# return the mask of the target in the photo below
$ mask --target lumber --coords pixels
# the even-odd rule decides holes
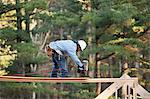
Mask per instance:
[[[117,90],[125,84],[125,81],[121,81],[119,82],[115,82],[107,88],[100,94],[94,99],[108,99],[115,91],[116,93],[116,89]],[[119,79],[121,79],[125,78],[126,75],[122,75]]]
[[[0,81],[4,81],[15,82],[44,82],[59,83],[68,83],[66,82],[70,83],[74,82],[79,83],[90,83],[105,82],[111,82],[126,81],[133,81],[138,78],[136,78],[130,79],[132,78],[128,79],[114,78],[56,78],[42,77],[25,77],[11,76],[0,76]]]
[[[150,99],[150,93],[146,90],[140,85],[139,86],[138,82],[135,89],[138,94],[143,98],[141,99]],[[129,87],[130,86],[132,89],[133,87],[134,86],[129,83],[127,83]],[[125,74],[126,78],[130,79],[128,78],[132,78],[130,76],[126,75]]]

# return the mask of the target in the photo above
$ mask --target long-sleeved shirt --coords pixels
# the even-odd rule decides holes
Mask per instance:
[[[49,47],[56,51],[60,51],[68,54],[75,63],[79,66],[83,66],[83,65],[79,58],[78,58],[76,50],[77,50],[77,44],[75,43],[71,40],[62,40],[58,41],[50,42],[49,46],[51,46]]]

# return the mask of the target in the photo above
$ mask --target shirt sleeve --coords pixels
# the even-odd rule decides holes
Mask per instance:
[[[76,53],[77,52],[69,51],[68,52],[68,53],[72,60],[79,66],[83,66],[82,62],[81,62]]]

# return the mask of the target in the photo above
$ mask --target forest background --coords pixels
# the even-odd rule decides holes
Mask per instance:
[[[132,77],[139,77],[139,83],[150,92],[150,22],[150,4],[149,0],[0,0],[0,75],[35,76],[41,76],[48,77],[51,70],[51,62],[44,52],[44,46],[51,41],[59,39],[71,39],[75,40],[82,39],[86,40],[88,43],[88,47],[80,56],[80,60],[87,59],[89,62],[89,76],[97,78],[98,77],[120,77],[124,73],[126,73]],[[0,98],[5,99],[20,99],[24,99],[27,97],[33,99],[39,98],[40,99],[48,99],[52,97],[56,99],[61,97],[69,98],[91,98],[95,97],[98,92],[99,86],[96,84],[66,84],[68,85],[37,83],[20,83],[0,82]],[[69,67],[70,75],[73,77],[78,77],[75,64],[68,58]],[[103,90],[103,89],[110,84],[102,84],[102,88],[99,90]],[[64,90],[64,86],[66,87]]]

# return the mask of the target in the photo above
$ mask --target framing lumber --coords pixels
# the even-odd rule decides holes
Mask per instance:
[[[136,78],[129,79],[115,78],[56,78],[40,77],[26,77],[10,76],[0,76],[0,81],[4,81],[15,82],[40,82],[55,83],[76,83],[74,82],[79,83],[95,83],[100,82],[102,83],[107,82],[111,82],[109,83],[113,82],[116,82],[121,81],[119,82],[126,81],[133,81],[138,79]]]

